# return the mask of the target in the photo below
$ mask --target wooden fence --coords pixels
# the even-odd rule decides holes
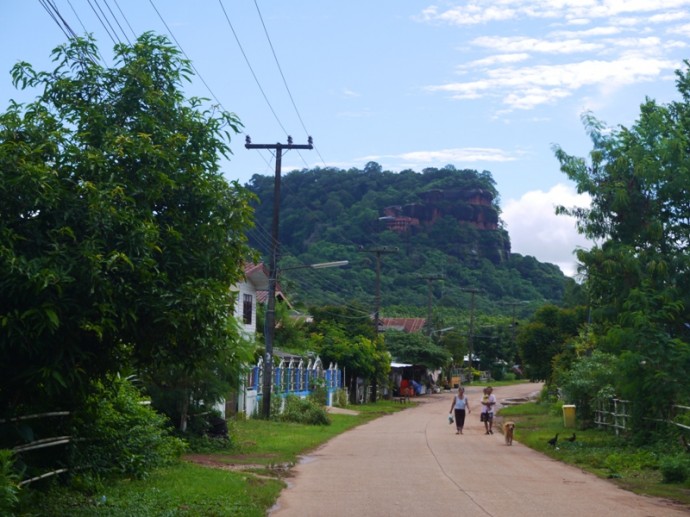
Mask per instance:
[[[598,401],[595,408],[595,424],[600,428],[614,430],[617,435],[629,428],[628,422],[630,418],[630,401],[615,398],[604,401]]]
[[[630,429],[630,401],[612,398],[606,401],[599,401],[596,405],[595,412],[594,410],[596,427],[612,430],[618,435],[622,432]],[[690,407],[679,405],[672,405],[673,418],[666,420],[654,419],[654,421],[665,423],[671,425],[690,431],[690,426],[675,420],[685,412],[690,411]]]
[[[19,486],[27,485],[36,481],[67,472],[68,468],[61,466],[67,464],[67,452],[56,453],[52,461],[45,462],[39,461],[31,461],[27,456],[32,455],[33,451],[67,445],[72,442],[72,436],[61,434],[54,436],[38,437],[45,433],[59,432],[66,427],[65,422],[70,415],[69,411],[54,411],[44,413],[27,415],[6,419],[0,419],[0,428],[2,428],[2,446],[8,446],[15,456],[15,461],[19,460],[27,469],[25,475],[31,476],[18,483]],[[39,421],[39,425],[30,427],[24,424],[28,421]],[[40,425],[44,420],[47,425]],[[56,424],[55,419],[59,419]],[[64,457],[60,461],[60,456]]]

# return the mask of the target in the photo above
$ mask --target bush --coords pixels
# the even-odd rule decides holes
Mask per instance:
[[[309,394],[309,398],[319,405],[325,406],[327,403],[328,394],[324,378],[318,377],[312,381],[311,386],[311,393]]]
[[[167,464],[179,457],[186,447],[183,441],[170,435],[166,425],[166,418],[149,407],[138,391],[128,380],[117,377],[113,379],[106,385],[100,382],[96,383],[93,393],[87,399],[83,408],[75,412],[73,436],[72,463],[76,470],[84,469],[86,475],[80,480],[88,484],[97,481],[101,478],[119,475],[143,478],[154,468]]]
[[[684,458],[672,457],[661,462],[660,468],[663,478],[663,483],[682,483],[686,481],[690,474],[690,463]]]
[[[283,421],[301,423],[313,425],[330,425],[330,420],[324,407],[307,398],[303,399],[293,395],[288,395],[285,401],[285,406],[280,418]]]
[[[13,515],[13,510],[18,502],[18,494],[20,489],[18,485],[18,476],[14,471],[13,453],[11,450],[1,449],[0,452],[0,515]]]
[[[349,404],[349,400],[347,390],[341,388],[337,390],[334,394],[333,401],[333,405],[337,407],[345,407]]]
[[[616,376],[619,369],[618,360],[614,355],[594,350],[590,356],[584,356],[576,360],[569,371],[562,374],[561,385],[563,395],[567,403],[576,404],[582,420],[588,421],[594,418],[594,404],[597,399],[607,400],[615,394],[613,387],[616,381]]]

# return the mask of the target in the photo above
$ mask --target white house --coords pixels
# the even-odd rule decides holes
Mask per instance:
[[[235,293],[235,301],[234,316],[240,325],[243,332],[247,338],[253,339],[256,333],[257,303],[258,305],[257,291],[268,291],[269,273],[266,267],[262,264],[250,264],[245,264],[244,271],[244,279],[231,288],[231,292]]]

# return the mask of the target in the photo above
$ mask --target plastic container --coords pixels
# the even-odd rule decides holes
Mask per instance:
[[[563,409],[564,427],[567,428],[575,428],[576,424],[576,405],[563,405]]]

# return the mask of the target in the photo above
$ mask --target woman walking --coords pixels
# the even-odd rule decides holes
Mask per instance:
[[[462,386],[458,387],[458,392],[455,396],[448,415],[454,415],[456,426],[456,434],[463,434],[463,430],[466,414],[470,413],[469,403]]]

